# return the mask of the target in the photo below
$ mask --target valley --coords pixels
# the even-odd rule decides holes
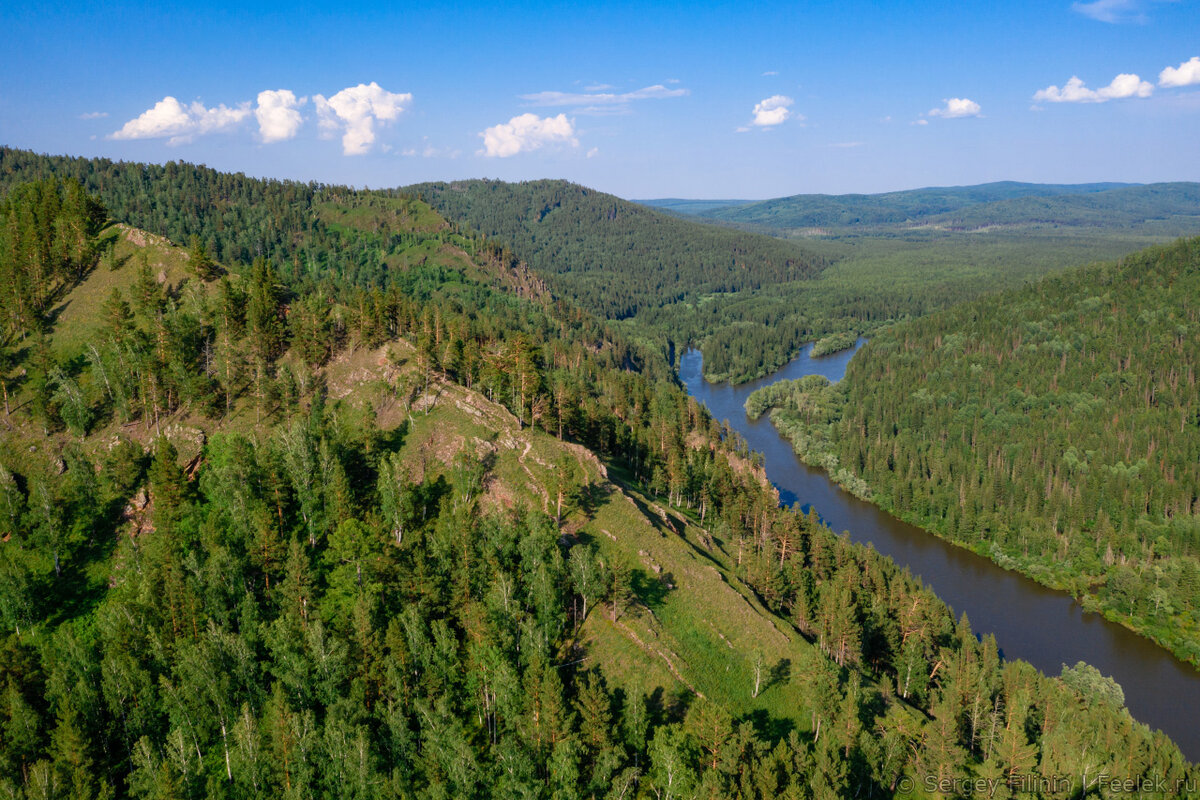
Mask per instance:
[[[860,244],[883,259],[868,267],[816,245],[683,220],[561,182],[450,184],[380,191],[254,179],[176,162],[162,166],[49,156],[0,150],[4,412],[0,442],[1,785],[20,798],[47,788],[81,797],[426,796],[937,796],[937,780],[1039,781],[1102,773],[1133,781],[1158,780],[1182,797],[1197,775],[1189,736],[1147,710],[1142,683],[1132,682],[1096,649],[1028,650],[996,616],[969,614],[949,575],[906,570],[870,531],[872,507],[814,495],[777,472],[778,439],[763,464],[761,431],[710,400],[724,390],[741,405],[750,389],[704,385],[698,345],[760,370],[816,339],[848,377],[799,410],[833,415],[837,393],[881,383],[858,377],[875,352],[922,369],[888,338],[971,313],[958,300],[995,304],[993,289],[1065,267],[1052,247],[1009,241],[963,260],[950,243],[935,264],[916,258],[889,279],[887,237]],[[1026,614],[1087,628],[1089,621],[1025,587]],[[820,315],[788,321],[769,304],[808,291]],[[1155,265],[1154,288],[1187,291],[1159,262],[1169,246],[1126,260]],[[1157,567],[1185,570],[1192,554],[1181,550]],[[872,342],[856,352],[855,335],[869,328]],[[839,508],[856,509],[839,535]]]
[[[898,518],[845,489],[857,476],[847,475],[835,482],[825,464],[794,448],[782,420],[746,413],[747,400],[769,386],[783,387],[810,374],[837,383],[843,378],[852,352],[814,358],[810,348],[773,376],[744,385],[712,384],[703,379],[698,350],[684,356],[680,375],[690,394],[704,404],[716,418],[727,419],[755,451],[763,453],[766,472],[779,491],[781,503],[819,512],[822,522],[856,542],[869,545],[918,577],[957,613],[968,615],[975,629],[992,633],[1005,657],[1025,659],[1050,675],[1082,660],[1114,678],[1124,690],[1125,703],[1136,718],[1168,733],[1188,755],[1199,750],[1200,741],[1192,721],[1200,710],[1200,672],[1121,624],[1122,620],[1109,621],[1062,591],[1050,589],[954,542]]]
[[[0,3],[0,800],[1189,800],[1200,797],[1200,382],[1200,3],[1120,0],[1001,3],[577,3],[139,4]]]

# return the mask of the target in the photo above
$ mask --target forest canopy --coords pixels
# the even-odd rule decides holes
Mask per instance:
[[[688,398],[657,359],[578,305],[552,297],[529,271],[411,197],[274,184],[190,168],[101,165],[128,208],[159,209],[163,227],[140,231],[97,199],[78,253],[110,253],[79,271],[46,272],[64,294],[6,339],[2,374],[12,395],[0,439],[0,790],[15,798],[466,797],[891,797],[915,779],[1109,774],[1127,780],[1161,780],[1176,797],[1197,775],[1167,738],[1133,721],[1103,678],[1077,665],[1060,680],[1009,660],[904,570],[807,517],[782,508],[743,442]],[[52,241],[71,211],[36,215],[27,206],[70,197],[70,184],[35,184],[57,168],[87,172],[86,164],[24,156],[28,174],[6,159],[6,214],[33,220],[31,241]],[[214,222],[232,211],[276,224],[254,235]],[[194,219],[171,209],[170,198],[201,190]],[[160,237],[203,230],[185,250]],[[239,249],[261,234],[266,256]],[[137,190],[129,176],[161,169]]]

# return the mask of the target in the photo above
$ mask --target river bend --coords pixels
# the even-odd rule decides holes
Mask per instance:
[[[852,541],[868,543],[919,577],[952,608],[956,616],[966,611],[975,632],[994,634],[1005,657],[1024,659],[1051,676],[1082,660],[1111,676],[1123,687],[1127,706],[1135,718],[1170,735],[1190,761],[1200,761],[1200,673],[1152,642],[1094,613],[1085,612],[1075,600],[902,521],[839,488],[820,470],[805,466],[765,415],[753,422],[745,414],[744,403],[751,391],[779,380],[818,374],[840,381],[853,354],[864,343],[861,339],[854,349],[818,358],[809,358],[810,344],[799,356],[773,375],[744,385],[712,384],[703,379],[701,353],[692,349],[681,358],[680,376],[690,395],[706,405],[717,420],[725,420],[746,439],[751,449],[763,453],[768,478],[778,488],[782,504],[816,508],[822,519],[836,531],[848,531]]]

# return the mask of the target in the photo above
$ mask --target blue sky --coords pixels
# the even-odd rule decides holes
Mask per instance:
[[[0,12],[0,143],[47,152],[158,162],[184,160],[254,175],[382,187],[428,180],[489,177],[515,180],[557,176],[632,198],[667,197],[760,198],[810,192],[870,192],[1007,179],[1049,182],[1200,180],[1200,9],[1194,0],[1100,0],[1093,2],[791,3],[452,4],[358,3],[353,10],[304,3],[7,4]]]

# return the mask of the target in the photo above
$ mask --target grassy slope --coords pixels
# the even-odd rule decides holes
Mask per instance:
[[[543,486],[553,465],[564,451],[579,461],[592,484],[592,501],[568,514],[563,528],[571,535],[595,543],[606,557],[623,557],[635,566],[639,603],[614,622],[602,608],[594,609],[578,634],[586,656],[596,661],[614,686],[654,693],[660,689],[665,703],[701,694],[726,704],[730,711],[802,731],[810,724],[801,684],[804,663],[817,652],[785,621],[769,613],[733,574],[730,558],[718,541],[711,551],[702,542],[702,530],[695,519],[674,510],[662,509],[606,471],[590,453],[540,432],[520,429],[507,410],[460,386],[435,381],[408,406],[393,393],[398,378],[417,375],[411,348],[401,341],[373,350],[346,350],[323,369],[332,397],[342,401],[348,413],[369,406],[382,429],[404,431],[403,451],[416,476],[424,470],[442,471],[462,448],[496,456],[484,502],[497,508],[546,507]],[[78,349],[90,334],[91,314],[116,286],[126,289],[136,279],[135,260],[144,251],[151,265],[160,264],[167,282],[176,287],[186,276],[185,254],[164,240],[148,239],[145,246],[136,245],[137,232],[117,252],[134,256],[115,272],[94,272],[67,296],[54,333],[55,347],[65,354]],[[178,432],[181,457],[189,459],[190,434],[235,430],[262,435],[280,420],[273,416],[258,422],[248,403],[222,422],[178,412],[164,423],[166,433]],[[89,436],[88,447],[99,450],[119,434],[148,444],[155,431],[139,425],[128,428],[112,425]],[[760,650],[769,669],[763,692],[753,699],[751,657]],[[87,578],[97,594],[106,591],[114,564],[101,561]],[[520,281],[505,273],[495,279],[519,287]],[[906,707],[900,707],[920,727],[924,719]],[[48,446],[62,446],[65,433]]]
[[[380,428],[404,436],[403,454],[415,478],[447,471],[455,455],[466,448],[493,462],[483,503],[495,510],[533,508],[552,511],[544,486],[562,453],[577,459],[590,485],[588,498],[564,518],[565,533],[596,545],[605,557],[623,559],[633,566],[637,603],[614,621],[606,608],[592,609],[578,636],[588,658],[597,661],[613,685],[659,694],[668,705],[698,694],[718,700],[736,713],[767,712],[802,730],[806,724],[800,685],[787,679],[788,667],[810,656],[813,649],[788,622],[769,613],[732,573],[729,557],[717,545],[711,552],[703,546],[698,522],[666,509],[608,475],[600,461],[584,448],[520,426],[508,410],[461,386],[435,379],[409,405],[396,397],[396,383],[419,382],[411,345],[397,340],[374,350],[346,349],[322,369],[332,401],[340,401],[347,414],[370,408]],[[118,269],[97,268],[64,298],[53,332],[53,344],[61,356],[78,355],[91,335],[97,310],[115,287],[127,294],[136,279],[138,260],[144,256],[172,289],[198,285],[186,270],[186,253],[160,237],[122,226],[117,247]],[[262,437],[283,420],[277,414],[259,419],[246,400],[221,421],[180,410],[162,421],[161,429],[180,451],[181,460],[191,461],[214,433],[236,431]],[[93,431],[84,446],[96,454],[122,436],[149,447],[157,432],[152,426],[110,423]],[[62,448],[71,437],[62,431],[48,442],[37,432],[17,429],[6,434],[6,446]],[[770,674],[759,696],[753,699],[752,653],[762,652]],[[103,592],[114,564],[103,563],[88,576],[89,584]],[[470,261],[465,253],[450,251],[451,261]],[[368,224],[362,215],[352,223]]]
[[[78,355],[86,344],[101,313],[101,308],[114,289],[119,289],[128,302],[143,258],[155,277],[171,291],[175,291],[191,274],[187,270],[188,253],[161,237],[121,224],[115,224],[105,233],[114,239],[113,259],[115,269],[101,263],[53,309],[55,324],[51,341],[56,353],[61,356]]]
[[[639,602],[614,621],[607,606],[591,608],[579,635],[587,657],[600,665],[613,685],[654,694],[659,689],[665,702],[699,694],[719,701],[737,713],[767,712],[787,716],[798,729],[806,725],[800,686],[787,678],[789,666],[809,657],[813,648],[790,624],[767,611],[733,573],[730,560],[718,541],[711,551],[702,544],[703,531],[696,520],[666,509],[613,476],[590,451],[535,430],[520,427],[508,410],[461,386],[436,382],[407,409],[376,391],[377,422],[385,429],[411,419],[402,451],[415,478],[445,472],[456,454],[466,449],[491,464],[482,503],[496,509],[534,508],[554,513],[544,488],[563,453],[575,459],[587,477],[586,498],[563,517],[564,534],[595,545],[605,559],[620,558],[633,566],[633,584]],[[346,355],[332,365],[331,394],[353,402],[371,401],[372,372],[391,383],[400,372],[415,369],[406,347],[393,345],[394,361],[379,353]],[[757,698],[753,698],[752,655],[761,651],[772,675]],[[377,369],[386,360],[396,365],[384,372]]]

